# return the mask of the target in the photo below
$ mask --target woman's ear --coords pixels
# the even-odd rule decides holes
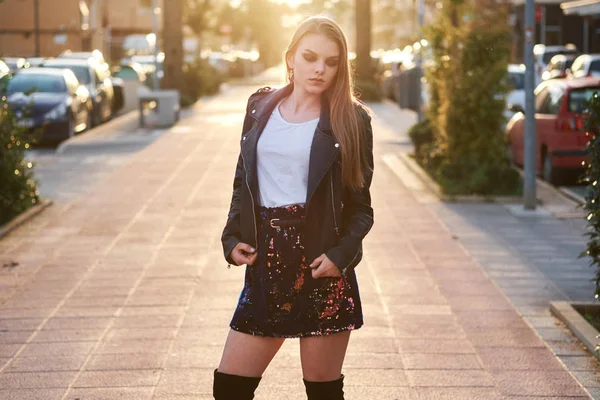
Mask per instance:
[[[285,57],[288,70],[293,70],[294,68],[294,59],[293,54],[288,52]]]

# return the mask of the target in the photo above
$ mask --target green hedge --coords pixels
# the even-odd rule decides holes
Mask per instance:
[[[203,96],[216,94],[219,90],[220,86],[224,81],[225,77],[209,64],[207,60],[203,59],[199,59],[194,62],[185,64],[183,68],[184,78],[184,89],[181,94],[181,103],[182,107],[186,107],[192,104],[199,98]]]
[[[39,193],[37,189],[37,183],[33,175],[33,164],[26,162],[24,158],[25,152],[31,145],[25,131],[17,125],[17,119],[8,107],[5,97],[0,97],[0,225],[4,224],[31,207],[39,203]]]

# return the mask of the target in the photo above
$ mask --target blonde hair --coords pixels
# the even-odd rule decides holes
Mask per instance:
[[[369,109],[357,99],[354,93],[353,73],[348,58],[348,47],[346,38],[341,28],[335,21],[323,16],[314,16],[303,21],[297,29],[285,53],[285,58],[288,80],[291,72],[287,59],[293,57],[302,38],[308,34],[321,34],[336,43],[340,51],[338,70],[332,84],[323,95],[330,105],[330,118],[334,136],[340,145],[341,152],[342,180],[343,185],[355,190],[361,189],[365,183],[363,168],[368,168],[365,137],[364,132],[365,128],[359,113],[359,107],[369,114]]]

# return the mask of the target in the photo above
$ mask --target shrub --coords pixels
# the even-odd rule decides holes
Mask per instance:
[[[382,98],[381,88],[376,80],[365,80],[357,79],[354,84],[355,88],[355,92],[360,100],[367,102],[381,102]]]
[[[25,150],[30,148],[29,140],[26,136],[26,131],[17,124],[17,119],[9,108],[5,97],[0,97],[0,224],[4,224],[29,208],[39,203],[39,193],[36,187],[37,183],[33,176],[33,164],[24,160]]]
[[[433,59],[426,73],[432,93],[430,107],[427,113],[433,127],[433,143],[427,147],[428,155],[421,151],[418,160],[425,166],[448,194],[517,194],[520,189],[520,179],[517,172],[513,170],[506,154],[506,140],[500,129],[504,121],[505,95],[509,89],[506,78],[510,54],[511,32],[507,22],[508,3],[498,4],[495,0],[472,2],[464,0],[444,0],[436,21],[427,28],[427,38],[432,50]]]
[[[185,64],[183,69],[184,77],[184,89],[181,94],[181,103],[182,107],[188,106],[194,103],[200,96],[211,95],[218,93],[221,84],[224,80],[224,77],[204,59],[198,59],[192,63]]]

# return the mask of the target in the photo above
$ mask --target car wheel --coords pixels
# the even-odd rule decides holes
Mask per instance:
[[[75,126],[74,121],[72,116],[68,116],[67,121],[67,139],[71,138],[75,136]]]
[[[101,111],[98,105],[94,107],[93,106],[92,112],[93,124],[91,125],[96,126],[97,126],[101,124],[102,120],[101,115]]]
[[[90,109],[87,114],[86,121],[86,131],[88,131],[92,129],[93,121],[93,111]]]
[[[542,177],[545,181],[554,185],[559,185],[558,173],[557,168],[553,167],[551,158],[547,153],[544,157],[543,162],[542,173]]]

